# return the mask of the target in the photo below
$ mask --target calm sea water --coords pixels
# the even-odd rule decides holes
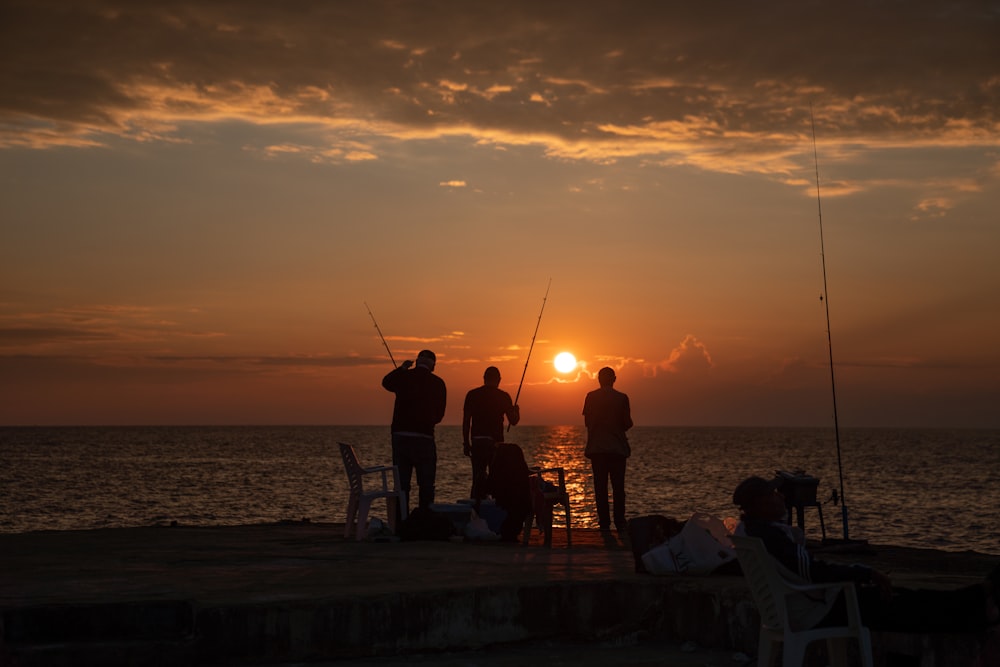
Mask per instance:
[[[365,466],[391,462],[388,427],[122,427],[0,428],[0,532],[91,529],[177,523],[184,525],[226,525],[308,519],[314,522],[343,522],[348,484],[336,442],[352,443]],[[840,436],[850,536],[884,544],[1000,554],[1000,430],[847,429]],[[737,514],[729,499],[736,482],[750,474],[771,475],[777,470],[802,470],[820,479],[818,496],[825,501],[839,485],[836,446],[832,429],[686,428],[638,427],[629,432],[633,450],[627,475],[628,516],[659,513],[683,519],[698,509],[723,517]],[[529,464],[565,467],[572,497],[575,526],[596,526],[588,460],[583,457],[584,430],[576,426],[517,427],[507,437],[522,446]],[[438,428],[437,502],[451,502],[469,495],[470,461],[462,455],[459,427]],[[842,537],[841,508],[830,503],[823,507],[828,537]],[[821,536],[817,510],[806,508],[806,530],[811,537]]]

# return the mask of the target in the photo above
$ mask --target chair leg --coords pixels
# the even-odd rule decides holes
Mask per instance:
[[[848,667],[847,648],[847,638],[832,638],[827,640],[827,646],[829,657],[829,662],[832,667]]]
[[[871,634],[868,628],[862,627],[858,637],[860,654],[863,667],[873,667],[874,663],[872,647]]]
[[[797,641],[794,637],[794,635],[790,638],[787,634],[783,643],[782,663],[782,667],[802,667],[804,662],[805,652],[808,642]]]
[[[758,648],[758,654],[757,667],[772,667],[776,653],[775,648],[777,643],[762,629],[759,635]]]
[[[567,547],[570,547],[572,543],[571,540],[571,531],[570,510],[570,506],[568,501],[564,503],[565,509],[565,523],[566,533]]]
[[[398,499],[392,495],[386,495],[385,498],[387,506],[387,516],[389,529],[394,535],[397,531],[398,520],[397,516],[398,510]]]
[[[847,637],[827,639],[827,644],[830,665],[834,667],[850,667],[848,645],[852,638]],[[863,628],[861,632],[855,637],[857,641],[862,667],[873,667],[873,660],[870,636],[870,632]]]
[[[358,516],[356,532],[356,539],[361,542],[364,539],[367,527],[367,521],[372,499],[370,498],[361,498],[359,504]]]
[[[348,538],[351,534],[358,508],[358,497],[352,493],[349,499],[345,524],[344,538]]]
[[[387,507],[387,511],[389,519],[389,526],[393,533],[396,534],[404,521],[407,519],[408,514],[406,505],[405,496],[401,491],[396,491],[391,494],[386,496]]]

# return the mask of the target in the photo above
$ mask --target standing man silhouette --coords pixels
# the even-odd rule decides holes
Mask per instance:
[[[434,502],[436,470],[436,445],[434,435],[435,426],[443,419],[446,406],[446,386],[443,380],[433,373],[436,363],[436,356],[431,350],[422,350],[417,356],[415,366],[413,360],[406,360],[382,379],[382,387],[396,394],[391,427],[393,463],[399,470],[401,487],[409,500],[412,472],[416,470],[416,480],[419,487],[419,507],[427,508]]]
[[[623,540],[627,538],[627,526],[625,518],[625,483],[626,461],[631,449],[625,432],[634,425],[630,413],[630,403],[627,395],[612,388],[617,377],[611,367],[603,367],[598,374],[599,388],[586,394],[583,412],[588,433],[585,455],[591,460],[598,519],[601,532],[607,537],[610,533],[611,521],[608,496],[609,478],[613,493],[614,513],[614,524],[619,536]]]
[[[504,416],[510,424],[515,426],[520,420],[519,406],[514,405],[508,392],[498,389],[501,378],[500,370],[491,365],[484,372],[484,385],[471,390],[466,395],[463,410],[463,450],[465,455],[471,458],[472,468],[472,482],[471,497],[476,500],[481,500],[486,496],[485,485],[489,468],[496,450],[496,444],[504,441]]]

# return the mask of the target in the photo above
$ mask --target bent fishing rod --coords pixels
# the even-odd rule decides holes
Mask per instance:
[[[550,277],[546,290],[541,308],[533,335],[531,341],[524,368],[522,372],[522,376],[514,399],[513,406],[517,406],[519,397],[523,384],[533,348],[544,310],[551,283]],[[507,429],[509,431],[511,426],[509,422]]]
[[[366,301],[364,304],[371,318],[375,328],[385,348],[394,367],[397,368],[397,364],[395,362],[390,349],[369,306]]]
[[[810,105],[810,116],[812,132],[816,189],[819,223],[820,245],[823,282],[823,294],[820,298],[824,302],[827,332],[830,375],[833,407],[833,416],[838,468],[843,535],[845,542],[849,541],[848,510],[844,493],[844,484],[837,404],[831,329],[824,242],[822,210],[820,192],[820,182],[818,166],[818,157],[815,122],[811,102]]]

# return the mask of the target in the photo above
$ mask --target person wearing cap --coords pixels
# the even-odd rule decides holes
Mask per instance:
[[[951,590],[920,590],[892,586],[889,576],[868,566],[831,563],[815,558],[807,548],[803,532],[787,523],[785,498],[778,488],[780,480],[752,476],[741,481],[735,489],[732,500],[741,510],[741,522],[734,532],[761,539],[767,550],[784,568],[789,579],[800,578],[796,583],[854,582],[863,622],[872,629],[893,632],[977,632],[996,624],[1000,613],[995,600],[996,589],[1000,582],[1000,565],[982,583]],[[840,625],[847,621],[843,598],[833,600],[799,600],[794,613],[805,628],[820,625]]]
[[[469,391],[466,395],[463,408],[463,419],[462,430],[464,455],[471,458],[472,468],[472,482],[471,497],[476,500],[480,500],[486,496],[484,486],[488,476],[488,470],[496,449],[496,444],[504,442],[504,416],[510,425],[516,425],[520,418],[519,407],[513,404],[509,393],[499,388],[501,377],[499,369],[491,365],[484,372],[484,384]]]
[[[433,373],[436,363],[436,356],[431,350],[422,350],[418,355],[415,363],[411,360],[402,361],[401,365],[383,377],[382,386],[395,395],[391,428],[393,465],[398,466],[401,487],[409,500],[412,473],[416,471],[416,480],[419,487],[419,506],[426,509],[434,502],[437,454],[436,456],[435,427],[444,417],[446,406],[446,386],[443,380]]]
[[[591,461],[599,527],[606,536],[610,531],[611,520],[608,495],[608,484],[610,479],[613,495],[614,513],[614,524],[620,538],[627,539],[627,526],[625,516],[625,487],[626,462],[631,452],[626,433],[633,425],[628,395],[613,388],[616,378],[615,371],[609,367],[603,367],[598,373],[599,388],[588,393],[585,398],[583,413],[588,434],[585,455]]]
[[[741,509],[742,530],[749,536],[760,538],[773,556],[788,569],[810,582],[851,581],[861,584],[873,584],[886,593],[891,585],[887,576],[866,566],[826,563],[814,559],[806,548],[804,535],[801,530],[788,524],[786,520],[787,509],[784,496],[778,489],[779,479],[767,480],[758,476],[751,476],[739,483],[733,494],[733,503]]]

